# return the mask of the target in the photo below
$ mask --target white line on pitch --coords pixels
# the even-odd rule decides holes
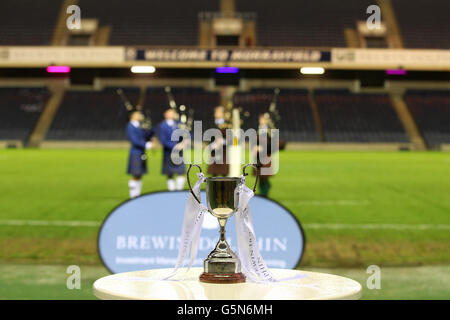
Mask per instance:
[[[62,220],[0,220],[0,225],[15,226],[61,226],[84,227],[97,227],[101,225],[101,222],[95,221],[74,221],[66,220],[68,221]]]
[[[310,223],[301,224],[305,229],[333,229],[337,230],[344,229],[365,229],[380,230],[384,229],[399,230],[450,230],[450,224],[421,224],[417,225],[411,224],[332,224]],[[60,227],[58,226],[67,227],[97,227],[101,225],[101,222],[97,221],[76,221],[44,220],[0,220],[0,225],[7,226],[53,226]]]
[[[427,229],[436,230],[450,230],[450,225],[444,224],[438,224],[434,225],[430,224],[421,224],[417,225],[411,224],[330,224],[310,223],[306,223],[308,224],[303,224],[304,228],[317,229],[334,229],[338,230],[343,229],[377,229],[382,230],[382,229],[405,230],[429,230]]]
[[[286,200],[282,202],[285,203],[289,203],[299,205],[325,206],[365,206],[370,204],[371,203],[367,200]]]

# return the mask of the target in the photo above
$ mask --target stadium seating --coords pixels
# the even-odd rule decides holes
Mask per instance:
[[[28,138],[38,119],[48,99],[49,95],[48,89],[43,87],[27,88],[23,88],[0,88],[0,140],[20,140],[24,141]]]
[[[127,112],[120,98],[116,93],[117,88],[109,87],[101,91],[67,91],[46,138],[48,140],[126,140],[125,129],[127,121]],[[203,126],[210,126],[213,122],[213,107],[219,104],[220,98],[218,92],[206,92],[201,88],[186,87],[188,88],[172,88],[172,92],[178,105],[185,104],[188,110],[194,110],[194,120],[204,120]],[[153,126],[157,126],[159,122],[163,120],[163,111],[168,105],[167,95],[163,87],[153,87],[147,89],[143,108],[144,112],[149,113]],[[139,97],[139,88],[133,87],[126,87],[122,90],[132,105],[136,105]]]
[[[374,1],[362,0],[347,0],[343,1],[329,0],[317,0],[313,1],[305,0],[299,0],[295,1],[289,0],[271,1],[273,0],[237,0],[236,5],[236,11],[256,12],[257,16],[257,44],[263,46],[324,46],[345,47],[346,43],[343,30],[347,27],[355,28],[357,20],[363,20],[367,19],[366,10],[368,6],[374,4]]]
[[[98,18],[100,25],[108,25],[112,26],[110,45],[198,45],[198,13],[202,11],[219,11],[219,0],[199,0],[181,1],[175,0],[155,1],[129,0],[125,1],[111,0],[80,0],[80,6],[82,10],[84,18]]]
[[[346,89],[316,89],[314,93],[319,112],[326,141],[331,142],[408,142],[409,140],[390,102],[388,95],[384,94],[352,94]]]
[[[448,0],[435,0],[431,1],[425,0],[392,0],[396,16],[405,47],[412,48],[431,48],[450,49],[450,27],[449,18],[450,4]]]
[[[62,2],[59,0],[17,0],[13,1],[0,1],[0,45],[49,45],[51,41],[52,36]]]
[[[441,91],[435,90],[407,90],[404,96],[404,99],[417,125],[429,147],[434,148],[443,143],[450,143],[450,90],[445,90]]]
[[[354,94],[346,89],[315,89],[314,93],[326,142],[408,142],[409,140],[386,94]],[[117,87],[108,87],[101,91],[70,90],[66,92],[60,107],[46,136],[47,140],[123,140],[127,138],[124,130],[127,120],[127,112],[120,98],[116,93]],[[26,141],[35,125],[49,97],[48,89],[41,87],[31,88],[0,88],[0,140],[19,140]],[[405,94],[404,99],[429,147],[434,148],[444,143],[450,143],[450,91],[424,90],[408,90]],[[277,105],[281,119],[279,125],[281,137],[289,141],[310,142],[320,141],[306,89],[281,89]],[[203,130],[214,126],[213,108],[221,103],[219,92],[209,92],[197,87],[173,87],[172,92],[178,105],[185,104],[188,112],[193,109],[193,120],[202,120]],[[247,92],[237,92],[234,97],[235,106],[249,113],[249,118],[244,117],[243,129],[258,128],[258,115],[267,111],[273,98],[274,89],[264,88],[257,88]],[[143,109],[149,113],[154,127],[163,119],[163,111],[168,105],[168,99],[164,87],[149,87],[146,91]],[[133,105],[137,104],[140,91],[138,87],[125,87],[124,93]]]
[[[122,140],[126,139],[125,128],[127,121],[127,111],[120,98],[116,93],[117,88],[110,87],[100,91],[67,91],[59,109],[46,136],[46,140]],[[123,88],[124,93],[133,105],[137,103],[139,95],[139,88],[131,87]]]
[[[257,18],[257,44],[261,46],[317,46],[346,47],[344,28],[355,28],[356,21],[367,19],[366,8],[375,2],[368,0],[348,0],[344,1],[326,0],[281,0],[276,2],[269,0],[237,0],[236,5],[236,12],[255,13]],[[125,2],[117,0],[79,0],[77,4],[81,7],[82,18],[97,18],[101,26],[112,26],[110,45],[198,45],[198,16],[200,12],[219,12],[219,0],[201,0],[181,1],[175,0],[157,1],[129,0]],[[0,45],[49,45],[51,40],[62,4],[61,0],[15,0],[17,1],[0,1]],[[420,0],[416,1],[402,0],[393,0],[392,4],[406,48],[450,48],[450,25],[448,21],[448,0]]]
[[[305,142],[319,141],[319,136],[315,126],[311,108],[309,104],[308,93],[306,89],[281,89],[277,102],[280,118],[279,128],[280,130],[280,137],[290,141],[307,141]],[[267,112],[274,95],[274,89],[266,89],[258,88],[253,89],[249,92],[239,92],[235,94],[234,103],[236,107],[242,107],[244,111],[248,111],[250,115],[249,119],[244,119],[243,129],[254,128],[258,128],[258,116],[262,113]]]

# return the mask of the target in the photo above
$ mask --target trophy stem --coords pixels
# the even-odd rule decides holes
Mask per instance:
[[[218,218],[220,226],[220,238],[215,248],[208,256],[204,263],[204,271],[200,276],[199,281],[209,283],[230,283],[241,283],[245,282],[245,277],[241,272],[239,258],[231,249],[226,241],[225,233],[226,234],[225,226],[228,219]]]
[[[225,234],[226,232],[225,227],[227,220],[225,219],[217,219],[219,220],[220,228],[220,241],[226,241]]]

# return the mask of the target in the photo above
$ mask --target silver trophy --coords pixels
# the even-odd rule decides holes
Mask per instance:
[[[238,283],[245,282],[245,277],[241,271],[241,263],[237,255],[231,249],[225,238],[225,228],[228,218],[238,211],[239,205],[239,196],[241,180],[240,177],[208,177],[206,180],[206,190],[207,208],[210,213],[219,220],[220,230],[220,235],[219,240],[214,249],[204,261],[204,271],[200,276],[200,281],[210,283]],[[190,170],[195,166],[202,172],[201,166],[191,164],[187,172],[187,180],[192,195],[197,202],[201,203],[200,199],[195,195],[192,189],[189,177]],[[243,176],[248,175],[245,171],[248,166],[256,168],[253,164],[248,164],[243,167]],[[258,175],[257,173],[253,191],[255,191],[258,180]]]

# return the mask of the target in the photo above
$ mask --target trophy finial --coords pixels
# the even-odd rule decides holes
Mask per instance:
[[[186,174],[187,178],[188,185],[191,193],[195,200],[200,204],[202,204],[201,203],[200,199],[196,196],[192,189],[192,188],[189,176],[190,171],[192,168],[193,167],[197,167],[200,171],[201,174],[202,172],[202,170],[200,166],[196,164],[190,164]]]
[[[245,172],[247,167],[250,166],[254,168],[256,172],[256,176],[255,183],[252,190],[254,193],[256,190],[256,188],[259,177],[259,174],[258,169],[256,164],[245,164],[243,168],[243,175],[244,177],[248,175],[249,174]]]

